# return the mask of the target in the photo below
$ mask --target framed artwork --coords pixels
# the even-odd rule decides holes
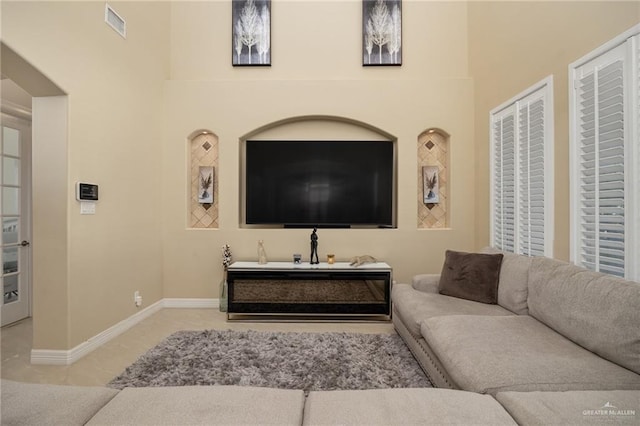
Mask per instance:
[[[439,203],[439,182],[438,173],[439,171],[438,166],[423,166],[422,170],[423,178],[423,202],[426,204],[435,204]]]
[[[271,66],[270,28],[271,0],[232,0],[232,66]]]
[[[210,166],[199,166],[198,203],[205,204],[213,204],[213,191],[214,167]]]
[[[373,66],[394,65],[398,66],[402,64],[402,17],[401,0],[363,0],[363,66]]]

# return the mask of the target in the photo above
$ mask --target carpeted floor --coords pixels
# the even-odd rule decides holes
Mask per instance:
[[[209,385],[236,385],[270,387],[288,389],[301,389],[305,391],[416,387],[432,387],[430,382],[398,334],[316,333],[295,333],[205,330],[177,332],[150,350],[108,384],[114,388],[154,386]]]

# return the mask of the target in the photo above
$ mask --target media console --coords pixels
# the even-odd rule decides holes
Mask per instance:
[[[227,316],[228,320],[262,317],[266,319],[273,319],[279,316],[330,319],[350,319],[389,320],[391,316],[391,304],[390,297],[392,278],[392,268],[382,261],[357,267],[345,262],[312,264],[307,263],[295,264],[291,262],[271,262],[261,265],[256,262],[236,262],[229,266],[227,274],[228,292],[228,305]]]

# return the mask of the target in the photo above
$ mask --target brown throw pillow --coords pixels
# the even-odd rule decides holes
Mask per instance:
[[[439,283],[439,294],[490,304],[497,304],[497,299],[500,270],[503,254],[466,253],[446,250],[445,259]]]

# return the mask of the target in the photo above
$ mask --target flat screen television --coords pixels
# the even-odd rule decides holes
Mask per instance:
[[[356,226],[395,228],[394,178],[395,174],[394,142],[390,141],[255,141],[248,140],[245,149],[245,222],[249,225],[281,225],[285,227],[313,227],[336,228]]]

